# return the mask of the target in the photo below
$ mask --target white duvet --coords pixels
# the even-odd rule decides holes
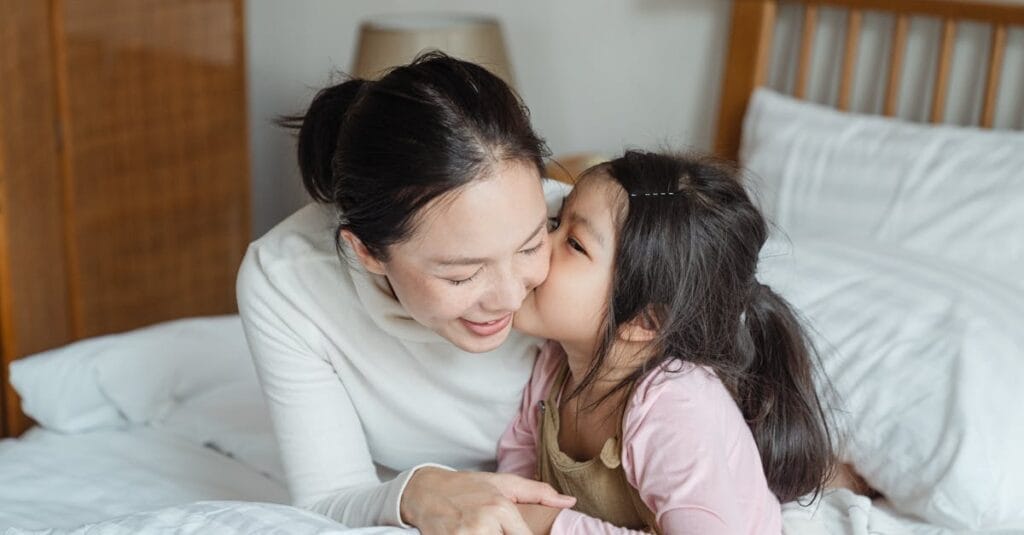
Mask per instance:
[[[247,466],[212,449],[179,436],[167,430],[140,426],[124,430],[104,430],[67,435],[35,428],[18,440],[0,440],[0,529],[16,526],[27,529],[71,528],[134,512],[202,500],[248,500],[266,502],[287,502],[288,498],[284,486]]]
[[[350,529],[320,515],[282,504],[233,501],[201,501],[124,515],[75,527],[34,530],[11,528],[3,533],[11,535],[42,534],[131,534],[139,533],[218,534],[333,534],[344,533],[349,535],[414,534],[419,530],[382,527]],[[904,518],[883,506],[877,506],[868,499],[845,490],[831,491],[817,502],[808,506],[787,503],[783,511],[784,533],[788,535],[947,535],[955,532]]]
[[[373,535],[418,533],[418,531],[387,527],[349,529],[321,515],[284,505],[268,503],[232,501],[201,501],[150,511],[139,512],[118,517],[68,530],[58,529],[35,531],[12,529],[5,533],[12,535],[35,534],[135,534],[142,533],[209,534],[254,534],[323,535],[343,533],[350,535]]]

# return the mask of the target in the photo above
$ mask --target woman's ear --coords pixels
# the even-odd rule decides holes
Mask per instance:
[[[633,319],[620,326],[618,334],[618,339],[629,342],[650,342],[658,335],[659,323],[649,306]]]
[[[340,237],[348,244],[351,250],[355,253],[360,264],[369,272],[380,275],[386,275],[386,270],[384,264],[374,257],[362,241],[349,230],[340,230]]]

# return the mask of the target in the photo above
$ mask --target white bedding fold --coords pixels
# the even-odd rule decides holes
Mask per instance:
[[[26,529],[71,528],[125,514],[202,500],[249,500],[265,502],[288,502],[288,495],[283,486],[240,462],[163,430],[136,426],[128,430],[90,432],[70,436],[35,428],[21,438],[0,441],[0,528],[17,527]]]
[[[384,527],[350,529],[323,516],[293,507],[276,504],[230,501],[209,501],[172,506],[156,510],[129,514],[72,528],[34,531],[11,528],[5,535],[77,535],[94,534],[110,535],[172,532],[178,534],[195,534],[242,535],[272,533],[307,535],[414,535],[419,530]],[[902,517],[873,503],[868,499],[845,490],[831,491],[812,505],[802,506],[793,503],[783,506],[784,535],[958,535],[967,533],[942,529]]]

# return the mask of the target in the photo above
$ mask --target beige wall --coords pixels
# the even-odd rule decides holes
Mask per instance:
[[[616,153],[625,146],[710,148],[731,1],[725,0],[439,0],[429,2],[409,0],[247,0],[247,24],[250,125],[252,140],[254,234],[261,234],[306,201],[300,186],[290,136],[269,124],[275,115],[301,111],[318,88],[329,82],[332,69],[347,70],[351,65],[359,22],[366,17],[387,13],[454,11],[496,15],[503,24],[519,90],[533,113],[534,125],[556,153],[590,150]]]
[[[359,22],[369,16],[390,13],[431,12],[464,12],[494,15],[502,20],[519,90],[532,110],[534,125],[557,155],[584,150],[615,154],[625,147],[709,149],[714,130],[731,7],[731,0],[300,0],[248,0],[247,24],[250,125],[252,139],[254,231],[257,236],[306,201],[298,180],[291,137],[269,123],[276,114],[302,111],[317,88],[329,82],[332,69],[347,70],[351,65]],[[946,123],[976,124],[991,29],[986,25],[965,22],[958,29],[953,58],[952,80],[946,108]],[[941,21],[920,16],[911,23],[898,116],[924,122],[929,113]],[[872,12],[865,16],[852,107],[857,112],[880,113],[893,19]],[[827,103],[836,102],[846,12],[823,8],[818,27],[809,100]],[[995,127],[1024,129],[1024,32],[1023,28],[1010,30]],[[775,58],[768,85],[791,91],[802,15],[797,7],[784,5],[775,34]]]

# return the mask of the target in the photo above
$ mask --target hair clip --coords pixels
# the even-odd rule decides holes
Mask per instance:
[[[670,196],[675,195],[676,192],[647,192],[645,193],[630,193],[629,196],[632,197],[642,197],[663,196]]]

